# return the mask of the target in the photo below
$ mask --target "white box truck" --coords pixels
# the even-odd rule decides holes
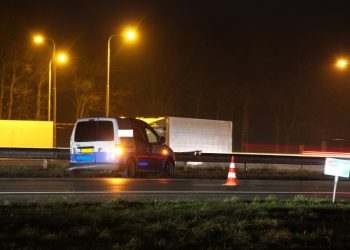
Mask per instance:
[[[199,151],[203,153],[232,153],[232,121],[213,120],[188,118],[172,117],[159,117],[157,118],[137,118],[147,122],[157,131],[160,136],[164,136],[166,139],[166,144],[170,146],[175,152],[188,152]]]

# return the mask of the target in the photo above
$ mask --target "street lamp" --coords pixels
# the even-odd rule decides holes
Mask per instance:
[[[124,36],[126,40],[132,42],[132,41],[136,41],[137,37],[137,34],[135,30],[133,29],[128,29],[124,31]]]
[[[49,73],[48,100],[48,121],[52,120],[51,119],[51,82],[53,77],[54,86],[54,90],[55,92],[56,84],[56,59],[55,61],[56,53],[56,46],[54,40],[49,38],[44,37],[41,35],[35,35],[33,38],[34,43],[39,45],[43,44],[45,40],[47,40],[51,42],[53,47],[51,60],[49,62]],[[53,70],[53,74],[51,73]]]
[[[46,40],[51,42],[53,47],[52,57],[49,62],[49,70],[48,103],[48,121],[52,120],[51,119],[51,81],[53,77],[53,147],[56,147],[56,135],[57,115],[56,109],[57,111],[57,101],[56,80],[56,69],[57,63],[64,63],[68,60],[66,59],[68,58],[66,54],[62,52],[60,53],[56,53],[56,46],[54,40],[50,38],[44,37],[40,35],[37,35],[33,37],[33,39],[34,43],[38,44],[42,44]],[[51,69],[53,73],[51,75]]]
[[[68,57],[66,53],[64,52],[60,52],[59,54],[58,52],[57,58],[57,62],[61,63],[59,64],[63,64],[66,63],[68,61]]]
[[[110,93],[110,43],[112,39],[118,35],[119,34],[114,34],[109,37],[107,45],[107,72],[106,91],[106,114],[105,112],[106,117],[109,117],[109,113]],[[125,41],[129,43],[137,40],[138,34],[136,30],[132,28],[126,28],[122,34],[122,35]]]
[[[347,69],[349,63],[347,59],[345,58],[340,58],[336,61],[335,65],[339,70],[343,70]]]

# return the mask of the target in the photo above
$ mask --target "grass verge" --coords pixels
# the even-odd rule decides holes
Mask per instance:
[[[116,200],[100,203],[89,203],[76,201],[66,197],[45,202],[35,201],[22,204],[12,203],[6,200],[0,200],[0,249],[7,249],[70,248],[79,249],[219,249],[350,249],[350,202],[342,202],[332,205],[328,199],[313,199],[299,196],[287,201],[280,201],[272,196],[265,199],[255,199],[249,202],[242,201],[235,197],[230,199],[220,200],[214,200],[168,201],[160,200],[141,202]]]

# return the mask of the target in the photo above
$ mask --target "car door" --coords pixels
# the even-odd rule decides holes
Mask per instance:
[[[149,161],[151,162],[151,166],[152,170],[157,170],[157,171],[161,170],[164,159],[164,155],[161,154],[163,147],[161,143],[160,144],[160,139],[158,134],[154,131],[154,129],[149,126],[150,127],[146,126],[144,128],[145,132],[148,142],[148,153],[150,158]]]
[[[149,148],[149,144],[143,126],[139,126],[134,124],[133,129],[133,134],[135,142],[135,152],[138,160],[137,164],[139,172],[140,171],[148,171],[153,170],[152,167],[152,161],[150,157]]]

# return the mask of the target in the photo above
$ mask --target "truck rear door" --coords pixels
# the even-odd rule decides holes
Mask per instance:
[[[113,120],[100,120],[99,118],[95,118],[84,121],[79,121],[76,125],[74,133],[73,147],[75,151],[72,161],[83,163],[106,163],[110,162],[113,150],[115,144],[114,139],[115,135],[115,125]]]

